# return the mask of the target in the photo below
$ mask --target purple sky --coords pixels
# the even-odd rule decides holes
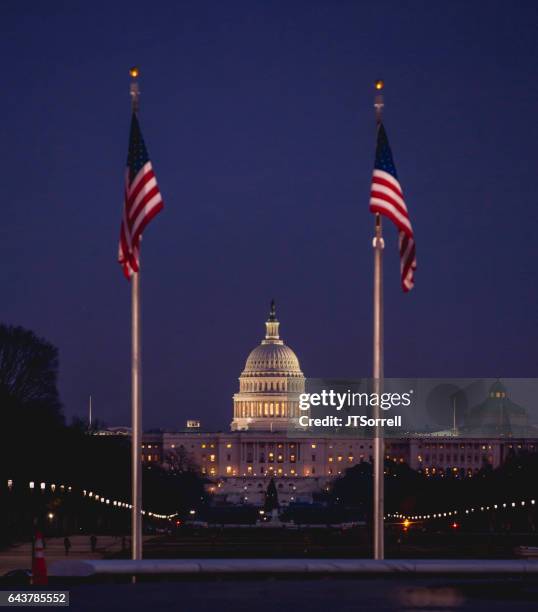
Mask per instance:
[[[186,418],[199,417],[208,428],[226,428],[231,418],[231,398],[248,352],[261,340],[270,298],[276,298],[282,335],[299,356],[305,376],[358,377],[371,373],[372,218],[367,207],[375,144],[372,82],[380,76],[387,81],[385,123],[415,230],[418,258],[415,291],[404,296],[399,288],[396,234],[392,227],[386,230],[386,376],[533,376],[537,374],[538,228],[537,200],[538,4],[530,2],[259,2],[160,2],[148,9],[147,3],[4,2],[0,8],[2,220],[0,321],[32,328],[60,348],[62,397],[67,416],[83,415],[91,392],[97,416],[112,424],[129,423],[129,287],[116,260],[129,120],[128,67],[137,62],[142,68],[141,125],[165,201],[165,210],[147,229],[143,246],[145,427],[182,427]]]

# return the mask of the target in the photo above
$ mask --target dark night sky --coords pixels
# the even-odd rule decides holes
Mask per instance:
[[[404,296],[399,288],[396,231],[386,230],[386,376],[533,376],[537,374],[537,211],[538,5],[533,2],[255,2],[242,2],[72,3],[3,2],[0,11],[0,105],[2,193],[0,321],[31,328],[60,347],[61,391],[67,416],[83,415],[91,392],[98,416],[110,424],[129,424],[129,336],[130,292],[116,259],[129,119],[128,66],[137,62],[142,68],[141,124],[167,208],[147,229],[143,246],[145,427],[182,427],[187,417],[200,417],[208,428],[226,428],[231,418],[231,398],[248,352],[261,340],[270,297],[276,298],[283,337],[298,354],[306,376],[358,377],[371,373],[372,218],[367,207],[374,152],[373,80],[381,76],[387,82],[385,122],[415,230],[419,265],[414,292]]]

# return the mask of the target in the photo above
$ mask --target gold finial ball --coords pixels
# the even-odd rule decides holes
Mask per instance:
[[[138,67],[136,66],[134,66],[130,68],[129,73],[132,78],[136,78],[139,76],[140,72]]]
[[[378,90],[382,90],[384,87],[384,81],[380,79],[379,79],[375,81],[375,89]]]

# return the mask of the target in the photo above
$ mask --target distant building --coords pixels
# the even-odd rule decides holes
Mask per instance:
[[[264,337],[260,345],[250,353],[239,379],[239,391],[233,397],[233,416],[230,433],[202,433],[199,421],[190,419],[185,430],[176,432],[144,433],[142,447],[142,460],[147,464],[155,463],[166,464],[169,453],[179,454],[197,466],[212,482],[207,489],[221,502],[263,505],[268,484],[274,477],[280,504],[286,505],[294,501],[310,502],[315,493],[325,488],[348,468],[372,458],[372,440],[331,435],[310,437],[294,432],[290,425],[299,415],[298,398],[305,388],[305,380],[297,356],[281,339],[274,303],[272,303]],[[480,436],[461,438],[453,431],[406,439],[386,439],[386,460],[407,464],[412,468],[431,475],[451,472],[470,477],[485,465],[500,466],[510,453],[524,449],[535,450],[535,441],[513,437],[528,424],[525,410],[508,400],[504,387],[496,382],[484,403],[471,410],[465,425],[467,436],[472,436],[473,428],[479,428]],[[484,424],[494,437],[484,440]]]

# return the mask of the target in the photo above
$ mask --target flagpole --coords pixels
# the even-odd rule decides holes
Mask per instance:
[[[132,477],[132,535],[131,556],[134,561],[142,558],[142,484],[141,461],[142,413],[142,376],[141,349],[140,274],[140,262],[139,270],[132,275],[131,282],[131,303],[132,315],[131,328],[132,374],[131,385],[132,407],[131,463]],[[139,69],[135,67],[130,70],[131,81],[130,90],[132,113],[138,113],[140,92],[137,79],[139,75]]]
[[[373,379],[374,393],[381,394],[383,385],[383,258],[384,241],[382,234],[382,223],[380,214],[375,214],[375,232],[373,240],[374,258],[373,333]],[[374,559],[379,560],[384,559],[384,444],[382,427],[376,425],[374,435],[373,473],[374,495],[373,520],[373,539]],[[377,92],[374,104],[376,116],[376,124],[378,129],[382,119],[382,110],[384,105],[383,96],[381,92],[384,86],[382,81],[377,81],[375,85]],[[380,407],[376,406],[374,412],[374,418],[381,418]]]

